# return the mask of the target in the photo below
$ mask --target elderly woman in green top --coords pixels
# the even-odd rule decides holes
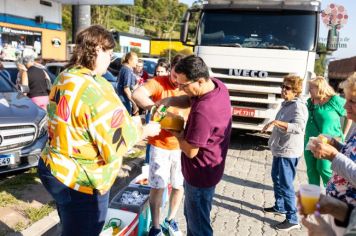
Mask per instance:
[[[337,95],[333,89],[323,77],[317,75],[317,77],[309,81],[309,87],[310,97],[308,100],[307,104],[309,116],[306,128],[305,141],[307,144],[310,137],[316,137],[320,134],[327,135],[339,139],[343,141],[353,121],[347,119],[343,129],[341,126],[340,118],[346,116],[346,112],[344,108],[345,99]],[[322,180],[325,187],[332,175],[331,162],[327,160],[315,159],[311,151],[305,149],[304,156],[306,161],[308,181],[311,184],[320,186],[320,177]]]

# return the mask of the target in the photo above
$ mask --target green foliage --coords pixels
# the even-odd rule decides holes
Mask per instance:
[[[167,49],[163,50],[160,54],[161,59],[163,57],[169,59],[169,58],[173,58],[178,54],[177,50],[173,49]]]
[[[325,71],[325,62],[327,53],[325,45],[326,44],[318,43],[317,48],[317,52],[319,52],[319,60],[318,58],[315,62],[314,71],[316,75],[320,75],[323,76]]]
[[[63,5],[62,10],[62,24],[63,28],[66,32],[66,36],[69,41],[72,39],[72,14],[71,9],[73,8],[69,5]]]
[[[130,50],[131,52],[135,52],[138,56],[138,57],[142,57],[142,52],[141,54],[140,48],[136,47],[132,47]]]
[[[44,205],[39,208],[31,207],[29,207],[24,210],[25,215],[30,219],[31,223],[33,223],[43,218],[48,215],[53,211],[55,210],[54,205],[55,207],[54,203],[50,203]]]
[[[136,0],[134,6],[91,6],[92,24],[99,24],[109,29],[125,32],[129,32],[129,26],[132,26],[144,29],[147,36],[156,37],[161,37],[168,38],[171,34],[171,37],[177,34],[180,30],[180,22],[183,15],[188,7],[186,4],[181,3],[177,0]],[[62,14],[63,26],[64,30],[66,30],[68,38],[71,38],[71,7],[64,5]]]

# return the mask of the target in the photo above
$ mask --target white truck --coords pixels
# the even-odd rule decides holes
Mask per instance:
[[[291,73],[301,75],[304,79],[304,96],[308,93],[306,86],[313,73],[317,47],[321,2],[306,0],[208,0],[200,8],[192,8],[187,11],[182,21],[181,40],[184,44],[194,46],[194,53],[204,59],[210,70],[210,75],[224,82],[229,89],[232,108],[233,128],[249,130],[261,130],[265,124],[274,119],[282,101],[281,96],[281,86],[283,77]],[[192,33],[193,37],[188,38]]]

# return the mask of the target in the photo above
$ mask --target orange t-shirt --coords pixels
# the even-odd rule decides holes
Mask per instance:
[[[156,77],[150,80],[143,85],[146,90],[151,94],[151,99],[156,102],[164,98],[177,96],[186,95],[185,92],[181,91],[177,88],[173,87],[170,81],[168,76],[162,76],[160,77]],[[148,143],[155,146],[163,149],[174,150],[179,149],[179,145],[178,141],[171,133],[167,131],[162,129],[159,135],[152,137],[148,139]],[[181,116],[186,120],[189,114],[190,109],[181,109],[174,107],[168,107],[168,111]]]

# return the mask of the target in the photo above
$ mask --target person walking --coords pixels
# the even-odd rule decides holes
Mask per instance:
[[[306,127],[305,140],[305,144],[307,144],[310,137],[316,137],[321,134],[336,138],[340,141],[344,141],[344,139],[347,134],[352,123],[352,121],[346,118],[346,111],[344,107],[345,99],[336,94],[334,90],[323,77],[317,75],[317,77],[309,81],[309,87],[310,97],[307,102],[307,104],[309,115],[308,121]],[[308,180],[309,184],[320,185],[320,178],[325,188],[332,175],[331,162],[327,160],[319,159],[315,158],[310,150],[305,150],[304,155],[306,163]],[[341,126],[340,118],[345,118],[344,127]]]
[[[284,78],[281,90],[281,94],[284,101],[274,120],[270,122],[263,127],[262,132],[265,132],[273,127],[272,133],[269,139],[268,144],[273,156],[271,175],[273,183],[275,202],[274,206],[263,208],[264,212],[285,215],[286,219],[282,222],[275,225],[276,230],[288,231],[296,228],[300,228],[296,205],[296,199],[293,184],[297,170],[297,166],[299,159],[302,155],[305,129],[308,116],[308,111],[306,106],[299,96],[302,92],[302,86],[303,80],[299,76],[289,75]]]
[[[181,107],[181,108],[190,107],[191,109],[184,131],[180,133],[172,132],[177,138],[179,142],[179,146],[182,151],[181,161],[182,165],[182,171],[184,178],[184,191],[185,195],[184,204],[184,214],[186,219],[188,236],[209,236],[213,235],[213,230],[210,223],[210,214],[215,188],[222,178],[225,166],[225,162],[230,140],[232,120],[231,113],[231,105],[228,91],[225,85],[221,81],[210,77],[208,68],[203,60],[195,55],[184,57],[175,67],[178,87],[188,95],[172,97],[161,100],[158,104]]]
[[[126,108],[130,115],[138,115],[139,110],[135,102],[133,101],[132,96],[132,92],[136,87],[136,76],[133,71],[137,64],[138,60],[137,54],[133,52],[129,52],[123,57],[122,64],[118,77],[118,87],[117,89],[119,97]]]
[[[139,122],[135,122],[129,115],[109,82],[101,76],[107,70],[115,43],[111,33],[101,26],[93,25],[80,32],[76,37],[76,44],[73,54],[65,71],[61,73],[55,82],[50,94],[50,102],[48,108],[48,131],[49,141],[42,153],[38,166],[38,171],[41,181],[46,189],[52,196],[56,204],[62,228],[62,236],[98,236],[102,229],[106,218],[109,200],[110,189],[116,179],[122,163],[123,156],[129,148],[144,137],[157,135],[160,131],[160,124],[149,124],[142,127]]]
[[[183,195],[183,177],[181,171],[181,164],[180,159],[181,153],[177,139],[167,130],[162,130],[159,135],[149,139],[150,149],[149,154],[150,158],[149,167],[149,183],[151,188],[150,195],[150,205],[153,223],[148,236],[161,235],[160,222],[160,208],[162,204],[162,195],[170,182],[172,186],[172,190],[169,202],[169,208],[168,215],[164,220],[163,225],[169,232],[171,236],[176,235],[181,235],[178,224],[174,218],[179,208]],[[175,65],[181,60],[182,56],[178,55],[172,60],[172,67],[170,75],[155,77],[134,91],[133,96],[134,101],[142,108],[149,109],[158,101],[164,98],[184,95],[185,93],[179,90],[176,79],[176,74],[174,70]],[[187,117],[189,110],[184,110],[171,107],[166,111]]]

